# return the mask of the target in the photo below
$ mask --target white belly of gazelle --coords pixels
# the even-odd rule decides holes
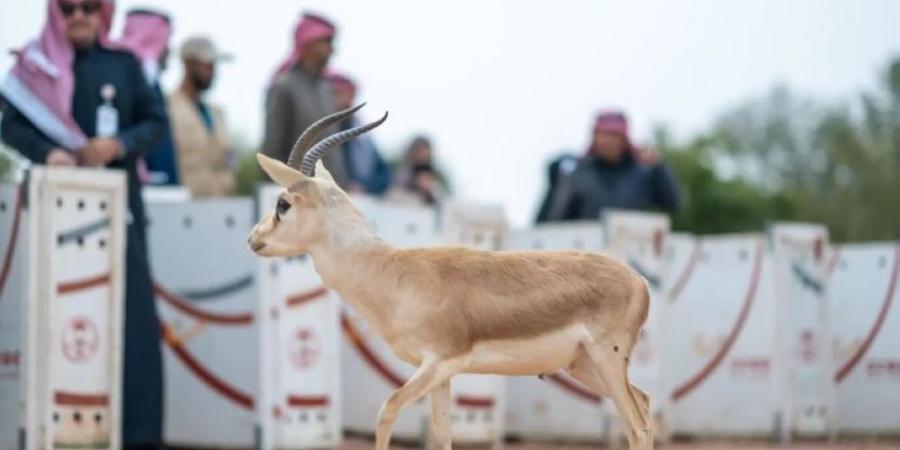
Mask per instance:
[[[462,371],[470,373],[486,373],[506,375],[534,375],[554,372],[569,365],[580,353],[580,343],[589,336],[584,326],[580,324],[573,324],[560,330],[523,339],[495,340],[481,342],[475,345],[470,355],[469,362]]]

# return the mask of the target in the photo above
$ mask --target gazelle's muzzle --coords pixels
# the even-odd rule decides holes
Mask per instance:
[[[252,236],[248,241],[253,252],[257,252],[265,247],[265,243],[263,242],[256,241],[255,243],[252,238]]]
[[[265,224],[265,219],[255,225],[250,234],[248,238],[248,243],[251,249],[254,253],[258,253],[267,245],[264,241],[262,236],[261,229]]]

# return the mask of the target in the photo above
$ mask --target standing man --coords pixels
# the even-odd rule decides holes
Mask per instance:
[[[167,106],[171,121],[181,183],[189,188],[194,197],[219,197],[233,195],[235,188],[235,176],[230,163],[233,151],[222,110],[204,100],[203,96],[213,84],[217,63],[230,59],[229,55],[220,53],[207,37],[197,36],[186,39],[182,46],[180,54],[184,68],[184,74],[180,86],[167,97]]]
[[[642,150],[633,145],[629,136],[627,119],[623,113],[616,111],[600,113],[595,120],[591,143],[585,156],[571,175],[558,180],[556,190],[547,220],[597,220],[605,208],[613,208],[639,210],[661,210],[672,214],[681,206],[677,183],[669,168],[661,161],[656,153]]]
[[[162,437],[162,367],[159,329],[144,238],[144,208],[136,165],[138,159],[144,151],[155,146],[165,127],[165,114],[146,79],[139,62],[129,51],[120,49],[108,39],[114,8],[113,0],[49,0],[46,23],[40,36],[19,52],[16,64],[4,80],[0,90],[8,102],[2,120],[2,140],[38,165],[107,167],[125,170],[128,182],[128,210],[125,293],[124,368],[122,437],[125,448],[141,449],[158,448]]]
[[[297,137],[313,122],[334,111],[334,101],[332,89],[329,82],[323,75],[333,52],[332,42],[336,32],[334,25],[326,19],[316,15],[304,14],[296,29],[292,53],[279,67],[273,79],[267,95],[265,133],[262,152],[271,157],[286,162]],[[345,189],[349,187],[349,178],[340,152],[332,152],[323,156],[323,162],[338,184]],[[338,131],[335,126],[326,133]]]
[[[138,59],[141,64],[148,82],[152,85],[157,86],[160,77],[167,67],[167,63],[169,52],[169,41],[172,33],[171,20],[168,15],[161,12],[148,9],[140,8],[127,11],[125,22],[119,44],[131,50]]]
[[[160,85],[159,79],[168,66],[169,42],[172,31],[171,20],[167,14],[147,9],[132,9],[127,14],[122,36],[119,43],[132,51],[141,63],[148,82],[152,87],[160,102],[165,102]],[[148,184],[161,185],[177,185],[179,181],[171,132],[167,122],[167,128],[158,147],[144,157],[146,164],[146,180]]]
[[[340,148],[349,180],[349,191],[363,193],[374,196],[382,196],[387,190],[391,181],[391,173],[390,168],[384,160],[370,135],[366,134],[346,142]],[[336,110],[345,110],[354,106],[357,90],[357,86],[354,81],[343,75],[332,73],[327,76],[333,86]],[[357,126],[361,125],[355,116],[351,116],[338,125],[341,132]]]

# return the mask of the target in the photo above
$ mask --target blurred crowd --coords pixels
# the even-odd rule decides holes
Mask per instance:
[[[128,206],[125,297],[125,346],[123,400],[123,441],[126,448],[159,448],[162,434],[162,376],[159,332],[147,253],[142,185],[183,185],[196,197],[216,197],[234,195],[236,157],[223,109],[206,99],[217,74],[233,58],[206,36],[197,35],[184,39],[177,51],[184,72],[177,88],[164,94],[159,83],[161,73],[167,69],[173,20],[160,10],[136,9],[128,12],[121,37],[111,37],[114,0],[47,0],[46,23],[36,38],[15,52],[16,63],[0,84],[1,132],[2,141],[36,164],[119,168],[128,175]],[[627,118],[621,112],[602,112],[596,119],[588,149],[581,155],[566,155],[552,162],[549,169],[549,188],[540,209],[537,221],[596,219],[605,208],[676,210],[679,205],[678,187],[672,174],[656,153],[638,148],[629,138]],[[298,135],[317,119],[355,104],[360,82],[329,67],[338,31],[329,18],[303,13],[294,32],[294,47],[271,75],[265,105],[265,133],[259,151],[285,162]],[[446,178],[436,166],[433,142],[425,135],[412,137],[399,165],[388,165],[375,141],[367,135],[345,143],[341,149],[325,156],[324,162],[338,184],[350,192],[362,193],[405,204],[435,205],[448,195]],[[357,125],[357,118],[350,117],[329,132],[345,130]]]
[[[173,21],[165,12],[148,9],[128,10],[122,34],[117,40],[107,35],[112,23],[101,19],[95,46],[135,56],[153,97],[158,100],[155,133],[147,135],[147,144],[116,150],[116,142],[94,141],[110,155],[129,150],[136,154],[136,176],[141,185],[179,185],[188,188],[194,198],[230,196],[236,194],[238,155],[234,147],[223,109],[206,99],[219,70],[226,70],[233,56],[220,50],[208,36],[194,35],[181,42],[176,53],[183,69],[179,86],[167,93],[160,88],[160,77],[168,67]],[[539,222],[597,218],[603,208],[652,209],[674,212],[679,206],[678,190],[672,174],[653,152],[640,149],[630,141],[626,116],[617,110],[599,113],[587,150],[581,155],[565,154],[549,163],[548,187],[535,221]],[[319,117],[351,107],[358,101],[359,81],[330,67],[338,32],[331,20],[318,14],[303,14],[294,29],[292,50],[272,73],[266,93],[264,134],[259,150],[285,162],[296,137]],[[66,139],[53,127],[69,128],[73,135],[94,134],[103,139],[101,131],[100,113],[81,131],[69,118],[78,108],[73,97],[25,73],[39,66],[33,50],[40,51],[51,65],[65,62],[57,52],[64,42],[50,43],[46,27],[40,38],[18,53],[18,62],[0,92],[7,118],[3,123],[3,140],[38,164],[105,165],[116,159],[93,158],[92,145],[77,145],[83,138]],[[380,197],[395,203],[433,205],[447,195],[447,178],[436,168],[433,144],[427,135],[412,136],[399,162],[389,165],[374,139],[366,135],[343,145],[339,151],[325,156],[324,162],[339,185],[348,191]],[[51,1],[48,17],[52,21],[102,16],[111,0],[62,1]],[[328,132],[343,131],[359,124],[357,117],[351,117]],[[45,120],[35,114],[37,109],[56,117],[60,120]],[[103,85],[84,95],[103,95]],[[35,101],[46,104],[46,108],[34,108]],[[113,100],[111,111],[120,114]],[[55,26],[64,29],[66,24],[61,22]]]
[[[212,85],[218,66],[232,59],[230,55],[220,51],[207,36],[194,36],[183,41],[179,53],[184,69],[180,87],[163,97],[171,129],[162,144],[146,155],[147,182],[156,185],[182,185],[188,187],[194,197],[226,196],[234,194],[236,186],[235,173],[236,160],[222,110],[203,98]],[[265,133],[259,151],[286,162],[294,142],[303,130],[323,116],[352,107],[357,101],[358,81],[329,67],[338,30],[326,17],[304,13],[296,26],[293,47],[271,76],[265,101]],[[343,145],[339,150],[324,157],[324,162],[338,184],[347,191],[386,198],[392,201],[419,204],[434,204],[443,191],[434,180],[440,179],[432,158],[432,144],[426,136],[413,137],[407,156],[399,167],[391,168],[373,139],[365,135]],[[172,21],[161,12],[138,10],[129,12],[122,42],[140,56],[145,66],[165,68]],[[355,116],[326,131],[328,134],[349,129],[360,124]],[[157,76],[148,80],[158,87]]]

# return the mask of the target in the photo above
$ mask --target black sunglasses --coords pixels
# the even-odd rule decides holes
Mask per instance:
[[[96,13],[101,9],[102,5],[101,1],[93,0],[89,0],[81,2],[75,3],[76,2],[61,1],[58,3],[60,10],[65,17],[69,17],[75,14],[76,11],[80,9],[84,15],[92,15]]]

